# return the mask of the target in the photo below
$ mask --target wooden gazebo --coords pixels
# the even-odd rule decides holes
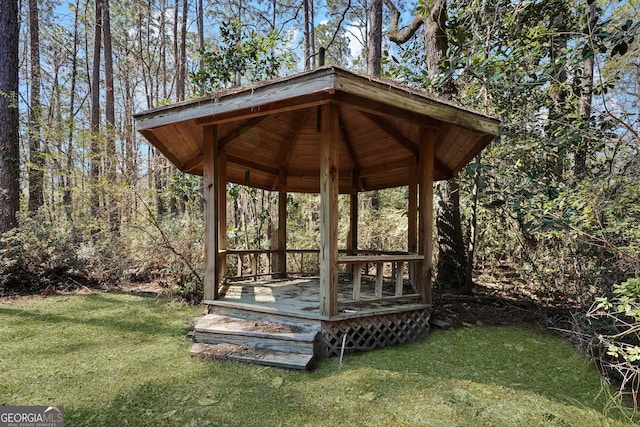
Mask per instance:
[[[431,298],[432,266],[433,181],[452,177],[498,135],[499,121],[420,91],[386,80],[359,75],[332,65],[289,77],[220,91],[205,97],[150,110],[136,115],[137,129],[182,172],[204,175],[205,222],[205,301],[212,312],[196,325],[196,340],[211,344],[224,343],[261,348],[258,359],[268,364],[274,358],[266,350],[310,353],[305,365],[314,357],[335,354],[344,348],[367,348],[409,341],[427,333]],[[279,217],[277,247],[267,251],[227,249],[226,182],[279,192]],[[358,194],[362,192],[408,185],[407,251],[387,253],[358,250]],[[286,247],[286,194],[290,192],[320,193],[320,241],[317,249],[319,270],[316,278],[291,277],[287,258],[310,251]],[[338,248],[338,194],[350,194],[350,230],[346,248]],[[239,266],[244,258],[252,259],[251,281],[232,281],[226,263],[234,255]],[[285,346],[269,341],[277,327],[263,333],[247,326],[246,320],[290,325],[293,329],[282,332]],[[370,294],[362,274],[365,265],[376,266]],[[273,257],[266,272],[258,272],[260,253]],[[311,341],[310,349],[299,351],[296,339]],[[338,271],[350,272],[347,293]],[[296,286],[316,290],[305,295],[290,291]],[[269,298],[258,297],[267,288]]]

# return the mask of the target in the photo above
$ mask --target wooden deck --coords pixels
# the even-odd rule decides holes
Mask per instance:
[[[349,274],[342,274],[339,281],[338,292],[339,313],[335,316],[322,316],[320,309],[320,286],[318,277],[299,277],[295,278],[228,282],[220,289],[219,299],[205,302],[209,306],[208,314],[196,320],[192,355],[202,357],[224,359],[274,366],[290,369],[312,369],[321,359],[359,350],[366,350],[413,341],[425,337],[429,330],[430,306],[422,303],[407,280],[403,284],[403,296],[397,297],[397,280],[383,280],[381,295],[376,276],[363,275],[361,279],[359,301],[353,300],[353,281]]]
[[[376,277],[363,276],[360,292],[360,301],[353,301],[353,289],[350,275],[344,274],[339,277],[338,296],[339,312],[337,316],[329,317],[320,315],[320,289],[318,277],[304,277],[281,279],[249,280],[226,283],[220,290],[220,299],[204,302],[214,307],[231,307],[265,313],[278,314],[316,320],[337,320],[381,314],[429,308],[428,305],[420,303],[419,297],[407,282],[402,297],[396,297],[396,282],[385,280],[382,287],[382,298],[376,297]]]

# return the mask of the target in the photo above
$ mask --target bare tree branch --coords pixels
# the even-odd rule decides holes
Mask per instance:
[[[331,40],[325,48],[327,51],[329,48],[334,42],[338,34],[339,33],[343,23],[346,18],[346,16],[351,7],[351,0],[349,0],[347,6],[346,6],[336,27],[336,29],[333,35]]]
[[[403,44],[413,37],[414,35],[421,26],[426,23],[427,16],[416,14],[409,25],[400,30],[398,28],[400,17],[400,13],[392,0],[382,0],[391,13],[391,27],[389,31],[389,37],[392,42],[399,44]]]

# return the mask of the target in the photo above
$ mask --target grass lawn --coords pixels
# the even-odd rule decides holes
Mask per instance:
[[[226,362],[205,361],[189,357],[186,333],[192,320],[203,309],[147,297],[110,293],[26,299],[0,303],[0,405],[64,405],[67,426],[165,426],[319,426],[336,425],[359,426],[582,426],[627,425],[619,411],[605,412],[606,399],[597,370],[572,346],[550,334],[520,327],[477,327],[454,330],[436,330],[422,342],[347,356],[340,367],[336,358],[325,360],[317,371],[304,373]]]

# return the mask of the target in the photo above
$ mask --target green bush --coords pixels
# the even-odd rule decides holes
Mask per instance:
[[[4,294],[40,292],[50,285],[64,288],[94,285],[107,281],[115,281],[121,272],[111,260],[118,259],[119,247],[105,233],[97,228],[89,227],[93,234],[84,232],[68,223],[60,222],[55,224],[45,221],[41,215],[29,218],[21,218],[20,227],[0,236],[0,292]]]
[[[631,278],[614,286],[611,297],[598,297],[590,309],[577,323],[578,327],[573,336],[579,337],[584,347],[601,369],[603,374],[611,378],[619,384],[619,396],[630,395],[634,402],[635,407],[640,384],[640,278]]]

